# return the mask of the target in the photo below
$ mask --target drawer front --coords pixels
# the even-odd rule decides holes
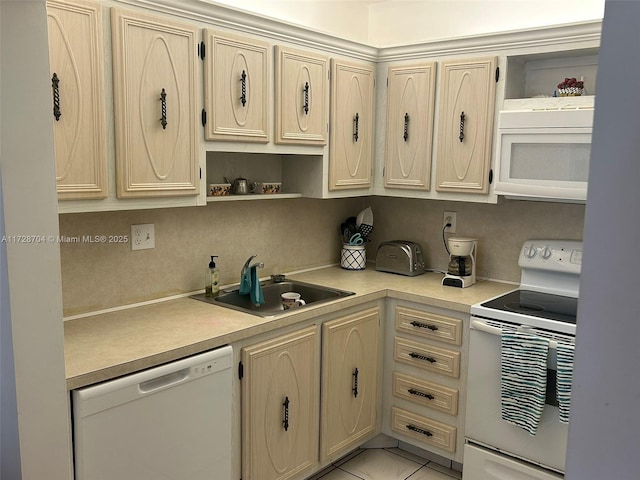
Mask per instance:
[[[458,390],[449,388],[441,385],[397,372],[393,373],[393,393],[396,397],[405,399],[417,404],[436,410],[453,415],[457,415],[458,407]]]
[[[396,337],[394,347],[394,360],[433,372],[453,377],[458,379],[460,371],[460,352],[454,351],[416,342],[399,337]]]
[[[448,343],[455,345],[461,345],[462,339],[462,331],[463,327],[462,320],[433,313],[398,306],[396,309],[396,330],[409,333],[412,335],[417,335]]]
[[[454,452],[456,445],[456,427],[438,422],[433,420],[396,407],[392,407],[392,429],[397,432],[415,439],[428,446],[436,447],[449,452]]]

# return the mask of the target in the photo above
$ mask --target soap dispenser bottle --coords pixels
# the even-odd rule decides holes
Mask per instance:
[[[218,258],[218,256],[211,256],[211,260],[208,266],[205,279],[205,296],[210,297],[216,297],[219,293],[219,272],[217,268],[215,263],[214,258]]]

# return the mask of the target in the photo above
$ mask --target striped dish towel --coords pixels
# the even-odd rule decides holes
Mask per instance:
[[[531,435],[535,435],[544,409],[546,392],[547,358],[549,347],[549,341],[530,333],[518,331],[510,332],[503,330],[501,341],[502,348],[501,363],[501,397],[502,419],[525,430]]]
[[[559,419],[561,423],[569,424],[569,418],[571,399],[571,387],[573,368],[574,351],[575,349],[574,345],[558,343],[557,350],[557,373],[556,377],[557,395],[559,406]]]

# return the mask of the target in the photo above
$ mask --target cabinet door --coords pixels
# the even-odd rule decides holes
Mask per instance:
[[[436,62],[424,64],[389,68],[388,77],[385,171],[384,176],[386,187],[429,190],[430,184],[434,107],[435,97],[435,80]]]
[[[436,170],[436,191],[476,193],[487,193],[489,189],[489,169],[490,169],[496,82],[495,78],[496,66],[496,57],[467,61],[459,61],[443,62],[442,67],[441,92],[438,131],[438,148]]]
[[[368,64],[352,63],[331,59],[331,113],[330,136],[329,182],[329,190],[367,188],[371,186],[372,164],[373,127],[374,65]]]
[[[276,58],[276,80],[275,99],[276,123],[275,142],[285,144],[298,144],[325,145],[327,136],[328,64],[327,57],[276,46],[275,52]]]
[[[100,4],[86,2],[79,3],[51,1],[47,1],[48,32],[53,104],[57,190],[59,200],[105,198],[108,192],[105,123],[105,115],[103,58],[102,17]]]
[[[299,477],[302,472],[309,471],[317,465],[319,374],[318,366],[317,327],[312,326],[302,330],[242,349],[242,361],[244,365],[244,377],[242,381],[242,478],[246,480],[269,480]]]
[[[268,143],[269,139],[268,116],[270,79],[270,48],[268,43],[205,29],[206,54],[205,59],[205,103],[208,114],[204,137],[208,140],[219,140]]]
[[[378,362],[379,313],[377,308],[373,308],[325,323],[322,327],[322,366],[321,449],[321,460],[333,459],[357,445],[369,434],[376,430]]]
[[[187,195],[197,195],[198,177],[196,93],[196,29],[192,26],[113,8],[112,13],[115,124],[116,142],[117,197],[139,197]]]

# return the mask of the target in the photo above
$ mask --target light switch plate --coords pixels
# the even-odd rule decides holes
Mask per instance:
[[[131,225],[131,249],[134,250],[151,249],[155,248],[155,233],[154,224],[139,224],[135,225]]]

